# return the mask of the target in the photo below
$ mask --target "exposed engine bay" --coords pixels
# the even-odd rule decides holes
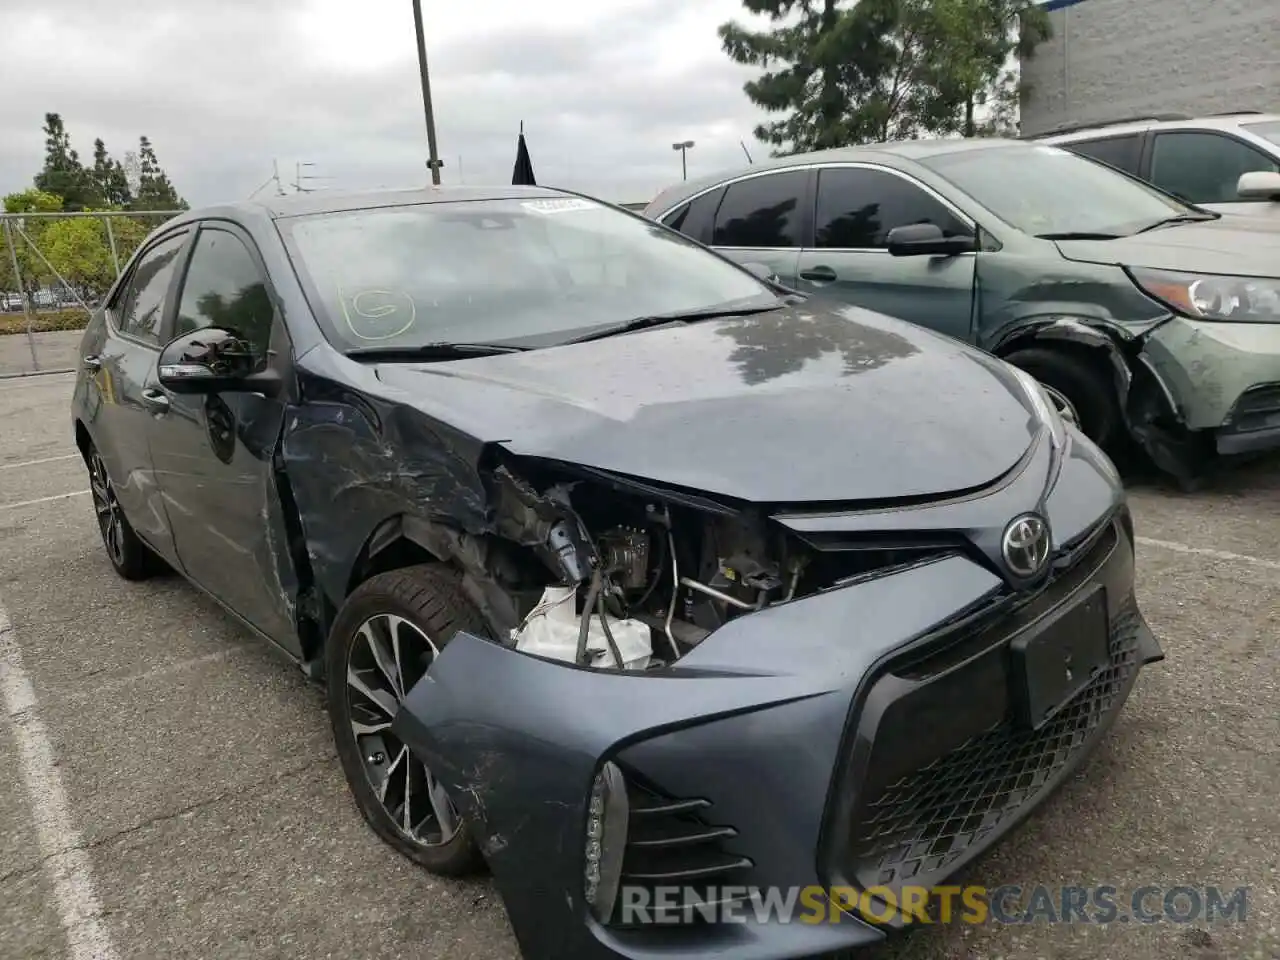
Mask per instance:
[[[532,549],[541,570],[519,561],[504,565],[500,586],[515,602],[519,623],[501,631],[501,640],[527,652],[585,666],[609,669],[659,668],[678,660],[714,630],[736,617],[843,583],[860,573],[897,564],[918,551],[882,550],[823,552],[773,523],[761,513],[690,506],[680,498],[617,490],[595,481],[551,481],[541,487],[503,467],[493,473],[498,535]]]

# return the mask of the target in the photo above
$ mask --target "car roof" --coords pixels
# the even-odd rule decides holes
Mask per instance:
[[[1012,149],[1025,148],[1029,145],[1021,141],[997,138],[937,138],[881,142],[851,147],[833,148],[778,157],[676,184],[661,191],[647,206],[648,211],[663,212],[676,206],[690,197],[726,182],[749,174],[819,164],[864,161],[873,161],[889,166],[905,166],[904,161],[908,163],[936,156],[985,149]]]
[[[189,211],[173,221],[233,216],[238,213],[280,219],[317,214],[408,205],[512,199],[538,199],[577,195],[553,188],[516,186],[432,186],[434,187],[394,190],[358,191],[335,191],[325,190],[262,198],[209,206]]]
[[[1187,129],[1232,131],[1249,124],[1280,121],[1280,114],[1251,111],[1236,112],[1196,117],[1175,114],[1133,118],[1087,124],[1072,124],[1029,136],[1025,140],[1046,143],[1062,143],[1095,138],[1101,134],[1120,136],[1154,129],[1171,130]]]

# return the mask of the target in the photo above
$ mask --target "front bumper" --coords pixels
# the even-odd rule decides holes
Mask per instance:
[[[936,887],[989,848],[1036,807],[1079,764],[1112,724],[1135,682],[1140,667],[1161,657],[1160,650],[1137,606],[1133,592],[1133,550],[1122,524],[1114,521],[1081,548],[1079,559],[1039,594],[989,624],[966,623],[928,655],[916,652],[900,655],[869,686],[856,713],[847,762],[839,780],[823,872],[828,885],[886,889],[901,904],[904,887]],[[1075,604],[1100,585],[1105,589],[1109,625],[1108,662],[1101,672],[1040,729],[1022,728],[1013,717],[1010,636],[1032,628]]]
[[[808,891],[801,913],[816,889],[940,884],[1005,835],[1075,769],[1118,715],[1141,666],[1163,656],[1133,601],[1133,542],[1125,508],[1113,504],[1102,524],[1077,524],[1112,491],[1088,445],[1079,444],[1046,506],[1057,530],[1063,532],[1054,579],[1031,595],[1012,593],[994,572],[957,553],[729,621],[674,667],[646,675],[590,671],[542,661],[466,634],[455,636],[408,698],[395,730],[450,788],[486,854],[524,957],[649,960],[727,955],[739,960],[786,960],[875,944],[887,929],[838,909],[819,911],[839,922],[779,922],[777,915],[757,918],[749,904],[733,923],[628,924],[622,916],[598,924],[584,899],[584,844],[591,783],[606,760],[623,769],[632,795],[632,816],[623,863],[623,890],[652,889],[651,904],[716,901],[725,890]],[[1008,646],[1012,633],[1054,613],[1100,585],[1111,622],[1107,667],[1039,732],[1024,732],[1011,720]],[[678,839],[657,849],[642,840]]]
[[[1147,340],[1143,352],[1166,387],[1187,429],[1213,431],[1220,454],[1232,454],[1280,448],[1280,324],[1264,323],[1204,322],[1175,317],[1155,330]]]

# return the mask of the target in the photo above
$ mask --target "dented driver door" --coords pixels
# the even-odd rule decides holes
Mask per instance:
[[[188,576],[255,628],[292,653],[300,653],[292,610],[297,588],[273,465],[287,399],[252,393],[179,394],[165,390],[167,411],[157,419],[152,443],[153,461],[172,524],[177,553]],[[234,330],[272,365],[288,366],[291,350],[283,322],[277,318],[261,262],[248,236],[221,222],[217,227],[201,227],[181,288],[173,336],[212,326]]]

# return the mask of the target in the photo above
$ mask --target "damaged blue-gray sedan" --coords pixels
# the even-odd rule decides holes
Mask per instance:
[[[325,685],[337,750],[358,810],[387,844],[437,874],[490,868],[527,958],[794,958],[873,943],[898,925],[871,922],[865,909],[941,883],[1003,837],[1077,767],[1118,716],[1141,668],[1162,655],[1134,600],[1134,531],[1121,485],[1108,459],[1057,413],[1032,377],[952,339],[854,307],[820,306],[664,227],[618,208],[552,189],[449,189],[356,196],[319,193],[197,210],[166,223],[142,244],[85,332],[72,413],[107,556],[126,579],[174,568]],[[755,908],[798,891],[824,922],[787,922]],[[827,912],[815,890],[844,892]]]

